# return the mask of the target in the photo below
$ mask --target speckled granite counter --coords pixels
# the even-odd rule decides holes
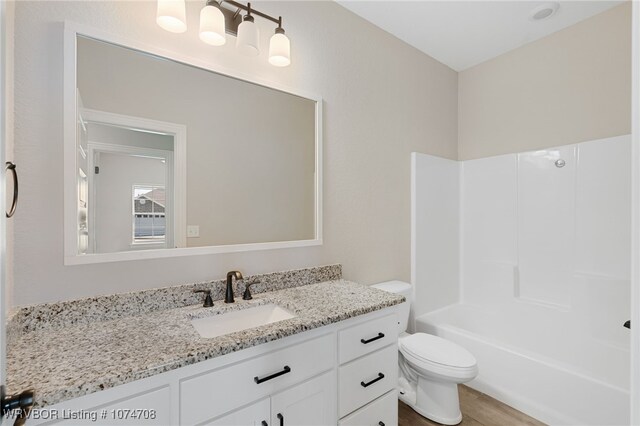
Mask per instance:
[[[203,308],[199,305],[164,310],[87,323],[76,323],[56,328],[40,328],[20,333],[7,347],[8,381],[9,392],[30,388],[36,389],[35,407],[43,407],[219,356],[340,321],[401,303],[405,298],[341,279],[257,294],[251,302],[236,299],[236,303],[227,305],[219,301],[211,308]],[[202,317],[267,303],[276,303],[294,312],[298,317],[287,320],[210,339],[201,338],[189,321],[194,318]]]

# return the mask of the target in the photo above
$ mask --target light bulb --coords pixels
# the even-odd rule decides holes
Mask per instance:
[[[175,33],[180,33],[185,32],[187,28],[186,21],[186,13],[185,0],[158,0],[157,5],[157,16],[156,21],[159,26],[168,31]]]
[[[290,42],[288,38],[284,33],[284,31],[281,27],[277,27],[275,34],[270,38],[269,55],[269,61],[273,66],[284,67],[290,65],[291,61],[290,58]]]
[[[209,3],[201,10],[200,17],[200,32],[199,36],[202,41],[213,46],[220,46],[226,44],[225,25],[225,19],[224,15],[217,4],[214,6]]]
[[[259,33],[253,17],[247,14],[243,17],[243,22],[239,25],[237,33],[237,42],[236,46],[241,53],[248,56],[255,56],[259,55]]]

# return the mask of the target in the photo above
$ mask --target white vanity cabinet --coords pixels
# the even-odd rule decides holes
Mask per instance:
[[[274,395],[271,399],[271,426],[292,426],[297,425],[320,426],[335,424],[335,377],[334,372],[328,372],[319,377]]]
[[[271,398],[266,398],[245,407],[234,411],[211,422],[205,423],[208,426],[222,426],[235,425],[258,426],[265,426],[265,424],[270,424],[271,412]]]
[[[93,394],[41,409],[35,408],[31,413],[26,425],[90,425],[167,425],[172,423],[172,389],[167,383],[156,386],[140,381],[125,385],[127,390],[116,388],[105,391],[111,394],[109,399],[105,398],[98,398]]]
[[[334,368],[336,346],[334,334],[325,334],[242,362],[181,379],[180,384],[180,423],[184,425],[200,424],[228,412],[230,407],[238,407],[267,396],[274,395],[290,386],[295,385]]]
[[[334,372],[327,372],[320,376],[302,383],[277,394],[232,412],[205,424],[209,426],[226,426],[230,425],[257,426],[285,426],[292,425],[325,426],[334,423],[332,408],[336,405],[333,401],[335,397],[335,380],[332,376]]]
[[[390,426],[397,425],[398,419],[398,397],[395,389],[383,395],[361,409],[341,419],[339,423],[340,426],[361,426],[365,425],[386,426]]]
[[[398,353],[397,345],[398,329],[397,315],[393,313],[343,328],[338,332],[339,344],[339,358],[338,377],[340,426],[354,425],[369,426],[397,426],[397,413]]]
[[[392,307],[197,363],[50,406],[34,413],[57,413],[58,419],[32,417],[26,424],[98,424],[267,426],[334,425],[395,425],[397,421],[397,402],[395,387],[397,383],[397,327],[396,308]],[[75,413],[84,418],[64,418],[66,414]],[[135,409],[141,411],[133,418],[131,414]]]
[[[286,390],[217,418],[212,421],[197,424],[212,426],[227,426],[231,425],[246,426],[292,426],[296,425],[317,426],[323,426],[335,424],[335,379],[333,371],[329,371],[319,376],[303,382]]]

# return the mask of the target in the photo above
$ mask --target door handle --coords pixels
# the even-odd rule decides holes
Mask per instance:
[[[278,413],[276,417],[279,419],[279,426],[284,426],[284,416],[280,413]]]
[[[628,320],[622,325],[625,327],[629,329],[631,328],[631,325],[630,320]]]
[[[10,209],[6,214],[6,218],[11,218],[14,214],[16,210],[17,206],[19,189],[18,184],[18,178],[15,164],[11,162],[5,162],[5,171],[9,170],[12,172],[14,185],[12,203]]]

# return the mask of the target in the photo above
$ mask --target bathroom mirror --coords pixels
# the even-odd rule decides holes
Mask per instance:
[[[320,193],[321,100],[223,74],[184,59],[158,55],[133,43],[107,39],[75,30],[68,22],[65,27],[66,130],[65,141],[65,263],[70,264],[302,246],[321,243]]]

